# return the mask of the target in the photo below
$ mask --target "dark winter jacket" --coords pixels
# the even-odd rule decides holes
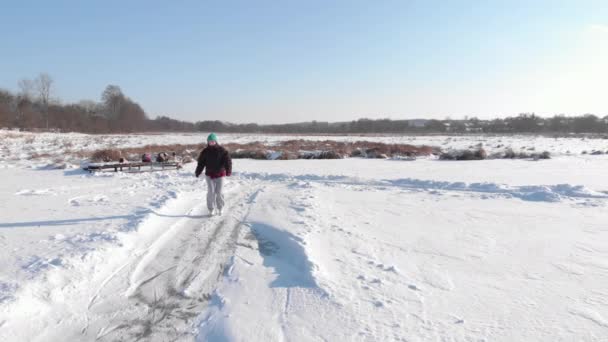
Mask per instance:
[[[198,163],[195,174],[198,178],[205,168],[205,175],[213,178],[217,178],[225,176],[230,176],[232,171],[232,163],[231,158],[227,150],[223,147],[219,145],[215,145],[211,146],[207,146],[200,154],[198,158]]]

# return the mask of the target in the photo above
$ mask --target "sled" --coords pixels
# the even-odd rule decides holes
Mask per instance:
[[[86,165],[82,169],[91,173],[99,171],[112,171],[116,172],[121,171],[131,172],[144,171],[162,171],[176,169],[181,169],[182,167],[181,163],[177,162],[129,162],[125,163],[93,163]]]

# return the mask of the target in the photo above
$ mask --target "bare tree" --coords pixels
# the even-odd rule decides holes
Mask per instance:
[[[23,128],[24,120],[23,121],[25,108],[32,102],[34,89],[34,81],[27,79],[22,79],[18,81],[19,93],[15,96],[14,100],[11,104],[11,110],[15,113],[14,122],[18,127]]]
[[[26,79],[22,79],[18,81],[19,92],[18,96],[22,97],[28,100],[31,100],[34,87],[34,83],[32,80]]]
[[[36,78],[35,83],[38,94],[42,107],[46,121],[46,129],[49,130],[49,115],[48,110],[51,91],[51,88],[53,81],[52,77],[46,73],[40,73],[38,77]]]
[[[101,105],[91,100],[80,100],[77,105],[84,110],[84,111],[88,116],[92,116],[98,113],[99,113]]]
[[[0,89],[0,127],[11,127],[11,112],[10,107],[13,97],[7,90]]]
[[[111,119],[115,119],[119,117],[121,110],[121,108],[125,101],[125,97],[121,90],[119,86],[115,85],[108,85],[105,89],[102,94],[102,101],[105,106],[108,113],[108,117]]]

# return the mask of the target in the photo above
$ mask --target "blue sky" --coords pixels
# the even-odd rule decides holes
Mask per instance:
[[[608,102],[604,85],[608,77],[608,5],[603,1],[219,1],[3,1],[0,13],[0,31],[4,32],[0,49],[0,87],[16,91],[18,79],[35,77],[40,71],[48,72],[55,80],[54,95],[67,103],[87,99],[98,100],[106,84],[118,84],[124,92],[142,105],[151,117],[166,115],[190,121],[214,119],[236,122],[278,123],[311,120],[339,121],[360,118],[435,118],[472,116],[487,117],[514,115],[521,112],[580,114],[590,112],[608,116]]]

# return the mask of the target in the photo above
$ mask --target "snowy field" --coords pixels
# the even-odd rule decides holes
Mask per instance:
[[[184,133],[172,134],[89,135],[74,133],[63,134],[43,133],[25,133],[0,130],[0,168],[17,167],[29,167],[39,168],[54,164],[55,160],[58,156],[67,161],[77,165],[82,157],[75,154],[91,152],[100,149],[138,147],[148,145],[195,144],[203,143],[207,134]],[[388,135],[382,136],[356,135],[343,136],[269,135],[236,134],[221,134],[222,143],[239,143],[262,142],[269,145],[293,139],[302,139],[315,141],[330,140],[341,142],[368,141],[395,144],[425,145],[438,147],[443,150],[456,149],[470,149],[482,146],[488,153],[501,152],[510,147],[514,152],[539,152],[548,151],[554,156],[590,154],[595,151],[608,153],[608,139],[579,137],[574,138],[535,136],[472,135],[468,136],[443,136],[439,135],[423,136]]]
[[[55,171],[44,166],[66,152],[162,143],[200,143],[205,135],[134,135],[90,136],[79,134],[25,134],[0,131],[0,341],[500,341],[608,341],[608,156],[581,155],[582,151],[608,150],[608,139],[479,136],[355,137],[305,137],[309,139],[364,140],[464,148],[482,143],[484,147],[547,150],[555,157],[549,160],[440,161],[432,158],[409,161],[359,159],[274,161],[234,160],[234,173],[226,185],[227,209],[222,216],[207,216],[204,180],[193,177],[195,164],[187,164],[183,170],[160,173],[101,173],[90,175],[74,167]],[[294,138],[290,136],[219,135],[222,142],[278,141]]]

